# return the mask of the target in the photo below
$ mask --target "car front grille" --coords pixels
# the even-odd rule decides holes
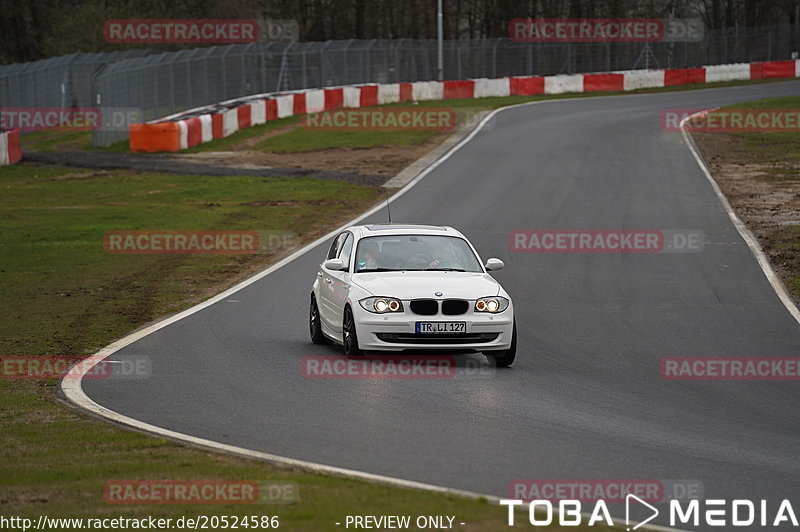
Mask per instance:
[[[376,333],[379,340],[389,343],[424,344],[465,344],[484,343],[493,341],[498,338],[499,333],[477,333],[438,335],[423,335],[411,333]]]
[[[458,315],[465,314],[469,307],[469,303],[464,300],[446,300],[442,302],[442,313],[445,315]]]
[[[410,301],[410,308],[413,313],[420,315],[436,315],[438,312],[438,302],[433,299],[419,299]]]

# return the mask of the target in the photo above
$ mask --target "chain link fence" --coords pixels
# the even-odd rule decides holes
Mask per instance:
[[[158,53],[142,50],[96,54],[73,54],[41,61],[0,67],[0,107],[99,107],[104,114],[133,109],[138,120],[150,120],[188,109],[253,94],[373,82],[377,84],[437,79],[437,44],[435,40],[394,40],[357,40],[321,42],[261,43],[207,47],[181,51]],[[798,30],[795,26],[782,25],[742,29],[706,31],[703,40],[696,42],[662,43],[520,43],[509,39],[459,40],[444,42],[444,79],[491,78],[510,76],[613,71],[634,69],[695,67],[713,64],[789,59],[798,47]],[[107,126],[94,131],[93,140],[97,147],[128,139],[127,127]]]

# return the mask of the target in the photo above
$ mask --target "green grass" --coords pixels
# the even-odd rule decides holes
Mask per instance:
[[[378,192],[373,188],[353,186],[344,182],[307,179],[136,174],[122,171],[106,172],[21,165],[0,168],[0,184],[4,188],[0,204],[3,285],[1,290],[6,303],[0,307],[0,353],[45,354],[51,353],[86,354],[146,321],[183,307],[203,283],[217,283],[264,258],[257,256],[204,256],[118,255],[105,253],[102,244],[106,230],[276,230],[298,235],[327,228],[319,220],[329,217],[343,220],[376,200]],[[294,202],[283,206],[248,206],[243,204],[268,200]]]
[[[92,131],[74,131],[53,129],[26,133],[21,136],[22,152],[29,151],[53,152],[66,151],[100,151],[120,153],[129,153],[129,144],[127,140],[121,141],[113,144],[109,147],[104,148],[94,147],[92,143]]]
[[[336,131],[338,132],[298,128],[287,133],[267,139],[256,145],[257,150],[280,153],[314,151],[323,149],[362,148],[369,148],[379,146],[409,146],[419,144],[432,139],[437,133],[429,131]]]
[[[271,121],[245,129],[242,129],[225,138],[217,139],[182,151],[179,153],[195,153],[215,151],[228,151],[232,147],[237,145],[246,140],[264,135],[281,128],[298,124],[300,120],[301,116],[291,116],[282,119]]]
[[[800,130],[797,131],[788,131],[733,133],[739,138],[744,140],[754,162],[800,163]],[[769,98],[747,102],[743,102],[723,107],[722,110],[735,109],[800,109],[800,95],[787,97]],[[767,170],[773,179],[795,180],[800,178],[796,170],[785,168],[776,168]]]

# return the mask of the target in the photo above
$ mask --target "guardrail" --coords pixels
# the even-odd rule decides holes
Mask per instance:
[[[143,124],[130,125],[130,146],[132,152],[175,152],[230,135],[241,129],[294,115],[332,110],[340,107],[355,108],[386,104],[419,101],[552,94],[621,91],[727,81],[800,77],[800,60],[778,61],[707,66],[696,68],[624,71],[620,72],[566,75],[509,77],[494,79],[475,79],[452,81],[428,81],[408,83],[371,84],[253,95],[187,111]]]
[[[0,131],[0,166],[13,164],[21,160],[22,154],[20,144],[20,139],[19,130],[11,130],[9,131]]]

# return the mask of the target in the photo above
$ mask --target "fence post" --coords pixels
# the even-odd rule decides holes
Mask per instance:
[[[302,69],[303,73],[302,80],[302,88],[309,88],[308,73],[308,47],[303,49],[302,56]]]
[[[362,82],[368,83],[368,82],[372,81],[371,56],[371,51],[377,40],[378,39],[372,39],[367,47],[366,54],[366,59],[365,63],[366,65],[366,69],[365,76],[363,76]]]
[[[772,61],[772,32],[771,30],[768,34],[768,61]]]
[[[170,80],[170,114],[175,113],[175,107],[176,109],[175,100],[175,62],[169,62]]]
[[[277,82],[276,91],[288,90],[288,86],[291,81],[288,81],[289,71],[288,52],[294,45],[297,41],[292,41],[284,50],[282,54],[281,63],[279,74]],[[287,87],[287,88],[282,88],[282,86]]]
[[[327,60],[325,53],[326,49],[331,45],[331,41],[326,41],[320,49],[319,53],[320,57],[320,67],[319,65],[320,73],[320,85],[323,86],[327,85],[325,74],[325,67]]]
[[[492,48],[492,60],[493,64],[492,69],[492,77],[495,78],[497,77],[497,47],[499,43],[499,39],[495,39],[495,41]]]
[[[350,79],[348,76],[349,66],[348,53],[347,53],[354,40],[355,39],[351,39],[346,42],[344,49],[341,52],[344,58],[344,79],[342,83],[339,83],[337,78],[334,81],[334,85],[342,84],[347,83],[351,83]]]
[[[395,77],[394,82],[401,82],[401,63],[400,50],[402,43],[405,39],[399,39],[396,44],[394,49],[395,61]]]

